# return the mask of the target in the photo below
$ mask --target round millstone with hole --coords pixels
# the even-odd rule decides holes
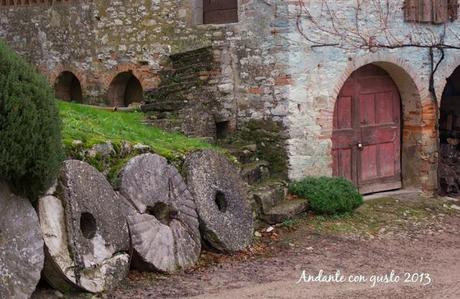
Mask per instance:
[[[55,194],[44,197],[39,200],[39,211],[40,225],[45,239],[45,262],[44,275],[50,285],[59,290],[65,292],[75,290],[82,290],[95,293],[103,292],[117,285],[128,273],[130,262],[129,249],[130,249],[128,228],[122,206],[122,199],[112,188],[104,176],[93,167],[86,163],[74,160],[69,160],[64,162],[59,178]]]
[[[228,252],[232,252],[242,250],[252,243],[253,231],[253,221],[252,212],[247,197],[247,191],[244,183],[236,167],[229,162],[224,156],[211,150],[203,150],[188,155],[185,161],[184,166],[187,182],[189,189],[192,194],[196,204],[200,223],[200,229],[203,237],[210,245],[219,250]]]
[[[0,218],[0,298],[29,298],[35,289],[39,281],[44,262],[43,239],[41,233],[37,215],[33,207],[27,199],[17,196],[10,191],[6,183],[0,181],[0,209],[1,213]]]
[[[187,269],[195,264],[201,251],[201,242],[195,204],[185,183],[175,167],[168,164],[165,158],[154,154],[143,154],[130,160],[120,174],[120,193],[132,203],[128,219],[132,241],[133,251],[133,264],[137,269],[170,273],[182,269]]]

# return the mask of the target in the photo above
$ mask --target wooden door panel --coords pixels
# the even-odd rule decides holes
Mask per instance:
[[[349,146],[349,148],[340,149],[340,150],[333,150],[334,171],[333,175],[336,176],[344,177],[351,181],[353,181],[352,167],[353,163],[353,157],[352,150]]]
[[[218,24],[238,22],[238,4],[237,0],[203,0],[203,20],[204,24]]]
[[[337,112],[334,116],[334,128],[337,129],[342,129],[347,128],[352,129],[352,97],[350,96],[343,96],[338,99],[336,107],[337,111]]]
[[[236,9],[237,7],[237,0],[203,0],[203,4],[205,12],[206,11],[215,10],[219,10]]]
[[[399,136],[398,128],[393,125],[386,127],[370,127],[362,128],[362,141],[363,145],[378,144],[392,142],[396,142]]]
[[[390,123],[394,123],[395,121],[394,114],[395,116],[395,110],[394,106],[393,93],[391,92],[387,92],[383,93],[380,93],[376,95],[376,123],[381,124]]]
[[[354,138],[355,132],[352,130],[338,130],[334,136],[333,138],[334,140],[333,145],[334,143],[333,149],[344,149],[351,148],[354,144],[353,140]]]
[[[380,144],[379,144],[378,148],[379,154],[379,160],[380,164],[379,166],[380,172],[379,176],[382,177],[389,177],[394,176],[397,174],[397,170],[395,166],[395,161],[398,157],[395,157],[395,150],[396,152],[395,146],[393,142],[388,143]]]
[[[353,73],[345,83],[338,97],[334,113],[333,148],[332,152],[333,158],[333,171],[334,175],[346,177],[356,184],[361,193],[366,193],[401,188],[400,145],[400,100],[397,87],[387,73],[378,67],[369,65]]]
[[[360,153],[360,183],[367,180],[374,179],[378,177],[378,168],[377,149],[377,145],[370,145],[364,147]]]
[[[375,95],[373,94],[368,94],[364,95],[360,95],[359,97],[359,101],[360,121],[361,125],[370,125],[375,124],[376,119],[375,110]]]

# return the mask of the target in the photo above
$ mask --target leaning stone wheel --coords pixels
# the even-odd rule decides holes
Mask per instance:
[[[217,249],[223,251],[232,252],[244,249],[252,243],[253,229],[253,221],[252,212],[247,197],[247,191],[237,169],[223,156],[211,150],[198,151],[187,156],[184,166],[186,174],[187,183],[196,203],[199,217],[201,231],[204,239],[211,245]]]
[[[87,163],[74,160],[69,160],[64,162],[54,196],[47,196],[39,200],[39,214],[41,228],[44,236],[46,257],[44,275],[50,285],[59,290],[66,292],[72,290],[82,290],[96,293],[105,291],[113,287],[126,276],[129,269],[130,259],[129,252],[129,237],[127,223],[121,208],[121,199],[101,173]]]
[[[201,251],[201,242],[195,204],[185,183],[175,167],[168,164],[165,158],[154,154],[143,154],[130,160],[120,174],[120,193],[132,203],[132,208],[128,217],[128,222],[131,234],[133,250],[133,263],[139,270],[151,270],[169,273],[188,268],[195,264]]]
[[[43,241],[37,215],[29,201],[10,192],[9,188],[4,182],[0,182],[0,209],[1,213],[0,218],[0,298],[29,298],[33,292],[40,279],[40,274],[43,267],[44,260]]]

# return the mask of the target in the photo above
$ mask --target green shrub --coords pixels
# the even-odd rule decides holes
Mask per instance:
[[[291,193],[309,200],[310,206],[313,211],[320,214],[338,214],[352,211],[358,207],[363,203],[363,198],[353,184],[349,181],[343,178],[335,177],[307,177],[300,181],[291,183],[289,186],[289,190]]]
[[[63,156],[62,151],[59,116],[54,95],[45,78],[41,76],[29,65],[9,49],[4,43],[0,40],[0,178],[10,182],[17,191],[23,193],[32,200],[51,185],[57,173]]]

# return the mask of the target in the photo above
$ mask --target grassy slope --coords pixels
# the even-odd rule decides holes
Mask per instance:
[[[81,140],[86,148],[88,148],[95,144],[102,143],[110,140],[113,144],[117,144],[122,141],[126,141],[134,144],[139,143],[151,146],[152,151],[165,157],[169,160],[174,160],[182,158],[186,153],[197,149],[213,147],[213,146],[198,139],[186,137],[180,134],[170,133],[165,132],[157,128],[151,127],[141,124],[143,114],[135,112],[114,112],[96,109],[89,107],[71,103],[59,101],[60,114],[63,124],[63,130],[62,132],[64,145],[69,148],[74,140]]]

